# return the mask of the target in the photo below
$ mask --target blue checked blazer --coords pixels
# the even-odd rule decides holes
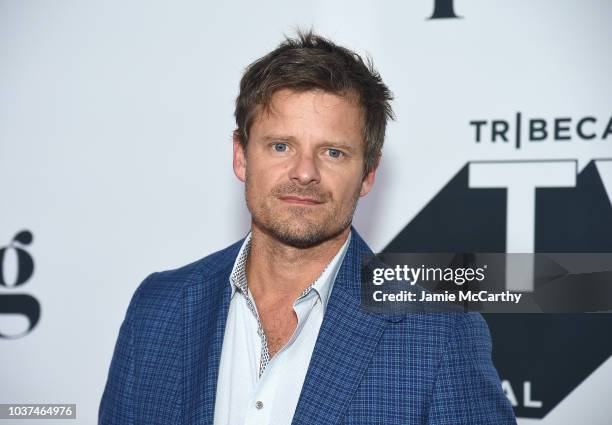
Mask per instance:
[[[439,313],[387,315],[369,313],[360,308],[360,275],[362,254],[372,252],[353,228],[352,238],[333,287],[292,423],[296,425],[357,424],[367,425],[420,424],[516,424],[510,404],[502,391],[499,378],[491,360],[491,341],[486,323],[478,313]],[[152,274],[143,281],[134,294],[120,329],[107,380],[99,408],[99,423],[117,425],[140,424],[212,424],[220,357],[231,292],[229,275],[241,245],[241,240],[225,249],[179,269]]]

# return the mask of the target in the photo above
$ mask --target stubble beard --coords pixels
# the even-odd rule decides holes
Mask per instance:
[[[359,199],[360,189],[359,186],[351,198],[349,207],[344,213],[341,205],[335,205],[323,218],[310,217],[309,207],[291,206],[284,208],[290,214],[275,215],[272,207],[266,202],[266,198],[275,203],[279,202],[279,196],[284,195],[306,196],[324,200],[329,203],[330,198],[311,188],[300,188],[291,183],[275,187],[270,194],[266,194],[264,200],[251,193],[248,177],[245,182],[245,195],[247,206],[251,214],[253,223],[263,231],[281,243],[298,248],[310,248],[332,239],[340,234],[350,226]]]

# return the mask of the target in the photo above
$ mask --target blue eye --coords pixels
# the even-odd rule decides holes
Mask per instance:
[[[287,149],[287,144],[283,143],[276,143],[273,145],[273,149],[277,152],[285,152]]]
[[[343,154],[344,153],[336,149],[328,149],[328,152],[331,157],[336,158],[340,158]]]

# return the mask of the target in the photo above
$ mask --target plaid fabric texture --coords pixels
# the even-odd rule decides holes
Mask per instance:
[[[361,255],[371,251],[353,228],[353,236],[333,287],[292,423],[296,425],[357,424],[367,425],[422,424],[516,424],[511,407],[502,390],[498,375],[491,361],[491,340],[485,320],[478,313],[414,313],[403,315],[371,314],[359,308]],[[221,349],[231,292],[228,279],[243,240],[227,248],[179,269],[151,274],[136,290],[120,329],[99,409],[99,424],[212,424]]]

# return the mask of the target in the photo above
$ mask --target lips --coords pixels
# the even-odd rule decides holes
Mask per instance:
[[[281,200],[285,202],[294,204],[299,205],[318,205],[323,203],[323,202],[314,198],[295,196],[291,195],[293,196],[284,196],[280,197]]]

